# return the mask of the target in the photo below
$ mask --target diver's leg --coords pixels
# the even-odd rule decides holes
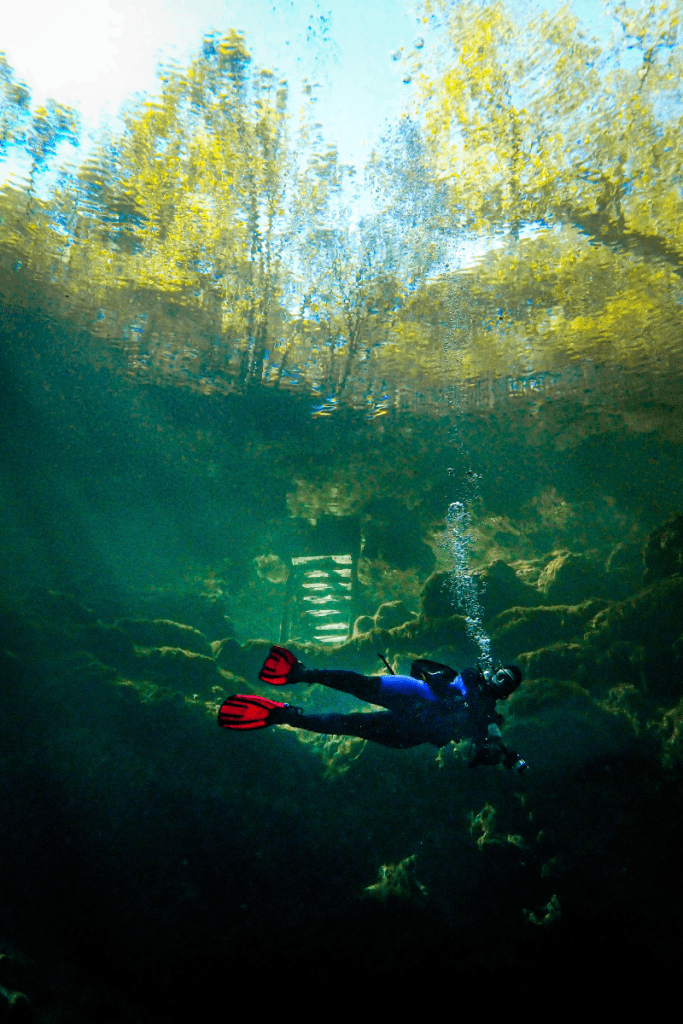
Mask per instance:
[[[368,740],[397,749],[404,749],[426,742],[423,738],[400,726],[391,711],[341,714],[336,713],[299,715],[291,723],[295,728],[330,735],[352,736]]]
[[[309,684],[316,683],[354,696],[370,703],[382,703],[380,699],[381,676],[365,676],[355,672],[346,670],[330,670],[304,669],[301,674],[301,681]]]
[[[381,703],[378,699],[382,677],[376,676],[367,677],[352,671],[340,670],[306,669],[292,652],[280,646],[272,646],[259,674],[259,680],[274,685],[293,685],[299,683],[317,683],[352,695],[371,703]]]

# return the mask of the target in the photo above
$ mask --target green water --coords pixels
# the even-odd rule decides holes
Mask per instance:
[[[341,984],[347,993],[375,983],[394,993],[434,975],[472,995],[496,977],[508,992],[533,996],[553,986],[648,984],[668,975],[680,953],[680,875],[683,436],[681,415],[680,44],[674,2],[629,13],[616,3],[614,49],[564,20],[525,27],[498,4],[468,4],[469,23],[440,14],[424,52],[422,100],[378,145],[365,177],[350,175],[309,110],[297,129],[295,93],[249,64],[247,39],[209,39],[192,68],[169,71],[161,97],[143,97],[120,131],[59,168],[54,152],[74,128],[64,110],[30,111],[4,74],[3,146],[22,152],[24,163],[0,192],[1,421],[0,486],[2,843],[0,998],[6,1011],[46,1020],[162,1020],[202,1013],[225,987],[268,973],[277,992],[295,976],[307,993]],[[381,653],[401,672],[418,656],[463,668],[486,656],[520,663],[526,680],[503,709],[505,741],[531,765],[526,775],[467,765],[466,744],[400,750],[275,728],[238,736],[216,728],[216,708],[230,692],[273,694],[256,676],[270,644],[283,639],[308,664],[377,673]],[[310,710],[360,710],[358,701],[316,686],[284,696]],[[332,594],[335,616],[311,618],[309,597]]]

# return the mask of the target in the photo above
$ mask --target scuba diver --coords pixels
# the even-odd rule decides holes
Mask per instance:
[[[502,666],[495,671],[484,672],[481,668],[468,668],[459,673],[447,666],[425,659],[413,661],[410,676],[394,675],[385,659],[380,655],[391,675],[365,676],[352,671],[308,669],[285,647],[273,646],[259,674],[259,680],[275,685],[321,684],[387,709],[368,713],[349,713],[304,714],[304,709],[257,695],[237,694],[227,698],[219,708],[218,723],[223,728],[245,731],[283,724],[322,734],[358,737],[397,749],[405,749],[426,743],[441,747],[470,736],[469,767],[502,764],[518,773],[526,770],[527,764],[517,753],[506,749],[499,726],[504,720],[495,707],[497,700],[505,700],[521,684],[522,674],[516,665]]]

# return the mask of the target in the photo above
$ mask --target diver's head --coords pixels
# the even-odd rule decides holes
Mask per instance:
[[[494,692],[496,700],[506,699],[520,686],[522,679],[522,674],[520,668],[515,665],[506,665],[501,667],[493,673],[488,682],[489,688]]]

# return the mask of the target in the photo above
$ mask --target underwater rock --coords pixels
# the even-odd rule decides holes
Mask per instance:
[[[498,559],[474,573],[479,587],[480,599],[486,619],[490,619],[507,609],[518,606],[537,606],[543,602],[543,598],[534,587],[529,586],[520,579],[513,568],[504,561]]]
[[[628,721],[636,734],[640,733],[644,725],[649,724],[647,710],[642,693],[633,685],[621,684],[609,689],[605,697],[597,705],[615,715],[621,715]]]
[[[516,717],[533,719],[543,711],[553,708],[560,708],[566,705],[568,701],[590,702],[591,698],[587,690],[578,683],[568,679],[539,677],[525,682],[508,700],[506,711]]]
[[[167,647],[172,648],[179,648],[212,658],[212,649],[205,636],[193,627],[169,620],[159,619],[154,620],[140,619],[121,619],[116,622],[116,626],[125,633],[136,646],[155,648]]]
[[[40,656],[53,663],[78,651],[89,651],[105,664],[123,667],[128,666],[133,652],[133,644],[126,634],[115,626],[105,624],[96,620],[93,614],[70,596],[34,586],[24,600],[0,599],[0,645],[16,654],[33,658]]]
[[[387,602],[380,605],[374,617],[374,625],[378,628],[388,630],[402,625],[412,620],[416,616],[406,608],[403,602],[399,600]]]
[[[254,561],[258,575],[272,583],[286,583],[290,569],[286,563],[278,555],[270,553],[256,557]]]
[[[476,580],[485,620],[492,618],[504,610],[517,606],[537,606],[543,602],[543,597],[535,588],[528,585],[519,579],[514,569],[502,560],[497,560],[473,573]],[[452,583],[452,574],[448,572],[435,572],[426,580],[422,592],[422,614],[428,618],[447,618],[458,612],[458,603]]]
[[[674,707],[664,713],[661,719],[654,724],[662,745],[662,760],[666,767],[679,767],[683,761],[683,698]]]
[[[613,600],[622,600],[642,588],[643,570],[642,545],[634,542],[622,542],[617,545],[609,555],[605,564],[606,577],[605,582],[609,597]]]
[[[212,645],[213,652],[216,664],[223,670],[250,681],[250,685],[257,681],[258,674],[267,656],[272,642],[263,640],[252,640],[241,644],[234,638],[229,637]],[[288,642],[287,645],[299,658],[301,646]]]
[[[310,663],[333,667],[344,667],[367,674],[382,671],[377,652],[382,652],[398,671],[408,671],[410,661],[420,657],[433,657],[450,664],[462,666],[474,663],[477,657],[477,648],[467,632],[467,622],[463,616],[455,615],[445,619],[430,620],[421,616],[389,630],[376,629],[351,638],[337,648],[311,648],[299,655],[305,661],[310,656]]]
[[[620,542],[614,548],[610,554],[606,562],[606,569],[609,574],[620,570],[627,570],[637,576],[639,580],[642,576],[643,566],[643,556],[642,545],[635,542]]]
[[[569,679],[581,674],[584,646],[576,643],[563,643],[559,642],[530,652],[521,653],[517,658],[519,665],[527,679],[549,678],[554,679]]]
[[[514,570],[519,580],[538,591],[538,581],[541,574],[547,563],[548,559],[541,557],[536,558],[520,559],[512,560],[509,564]]]
[[[645,567],[643,575],[643,582],[648,585],[659,579],[683,572],[683,513],[676,513],[651,532],[647,538],[643,552],[643,560]]]
[[[597,615],[589,625],[585,638],[594,650],[597,664],[606,658],[603,652],[614,651],[615,656],[623,659],[625,648],[616,645],[627,644],[630,657],[633,661],[625,681],[635,680],[646,688],[651,698],[679,698],[681,690],[680,673],[676,643],[681,634],[681,623],[683,619],[683,576],[671,576],[659,580],[637,594],[621,602],[615,603]]]
[[[227,613],[227,603],[222,596],[189,592],[149,594],[136,602],[136,611],[141,619],[171,621],[190,625],[206,637],[213,640],[235,635],[234,625]]]
[[[665,647],[670,649],[681,633],[681,624],[683,620],[683,576],[671,576],[660,580],[624,601],[612,604],[594,617],[586,634],[586,639],[592,643],[607,647],[619,641],[626,641],[643,645],[646,650],[654,649],[660,653]]]
[[[375,621],[373,617],[369,615],[360,615],[355,621],[353,627],[352,636],[356,637],[364,633],[370,632],[375,626]]]
[[[467,633],[466,620],[460,615],[443,620],[427,620],[421,617],[388,630],[376,628],[352,637],[340,645],[332,645],[287,641],[286,645],[305,665],[323,668],[344,668],[368,674],[383,670],[377,654],[380,650],[389,660],[401,658],[407,671],[410,660],[418,657],[437,656],[460,665],[470,664],[477,660],[476,648]],[[240,644],[231,638],[213,645],[215,659],[220,668],[254,682],[271,646],[271,641],[253,640]]]
[[[608,601],[598,599],[587,601],[577,605],[565,605],[533,608],[521,607],[510,608],[499,614],[491,624],[491,636],[497,653],[503,660],[516,658],[523,652],[533,651],[557,643],[583,639],[587,624],[600,612],[610,606]]]
[[[135,675],[139,678],[156,682],[165,687],[178,687],[185,693],[191,693],[222,682],[222,678],[213,658],[184,649],[163,646],[137,653],[135,661]]]
[[[556,921],[561,917],[561,904],[557,894],[553,894],[550,899],[537,915],[534,911],[525,908],[523,912],[526,919],[529,923],[537,926],[546,927]]]
[[[134,657],[134,643],[126,631],[115,625],[109,625],[99,622],[86,627],[82,635],[82,644],[86,650],[96,655],[99,660],[105,664],[125,669],[131,662]]]
[[[23,604],[26,611],[31,618],[48,619],[53,622],[65,620],[82,626],[97,621],[94,613],[83,605],[71,594],[54,591],[39,585],[33,585],[24,598]]]
[[[426,581],[422,590],[421,612],[424,617],[430,619],[447,619],[458,612],[458,606],[457,601],[451,589],[451,573],[441,571],[432,573]]]
[[[222,668],[228,669],[232,667],[241,656],[241,646],[235,637],[227,637],[224,639],[211,642],[211,649],[216,663]]]
[[[595,661],[596,670],[602,684],[621,685],[634,685],[642,688],[645,682],[646,654],[644,646],[628,641],[619,641],[604,649],[596,652]]]
[[[567,550],[553,552],[554,557],[548,563],[539,576],[538,587],[547,599],[548,603],[574,605],[591,598],[607,597],[608,588],[603,566],[587,555],[574,553]]]
[[[0,984],[0,1016],[18,1021],[23,1020],[27,1020],[33,1017],[33,1008],[31,1002],[24,993],[6,988]]]
[[[380,867],[378,881],[374,884],[366,887],[364,891],[367,896],[375,899],[386,900],[393,898],[421,902],[428,896],[427,889],[416,877],[415,870],[417,855],[412,855],[395,864],[387,864]]]

